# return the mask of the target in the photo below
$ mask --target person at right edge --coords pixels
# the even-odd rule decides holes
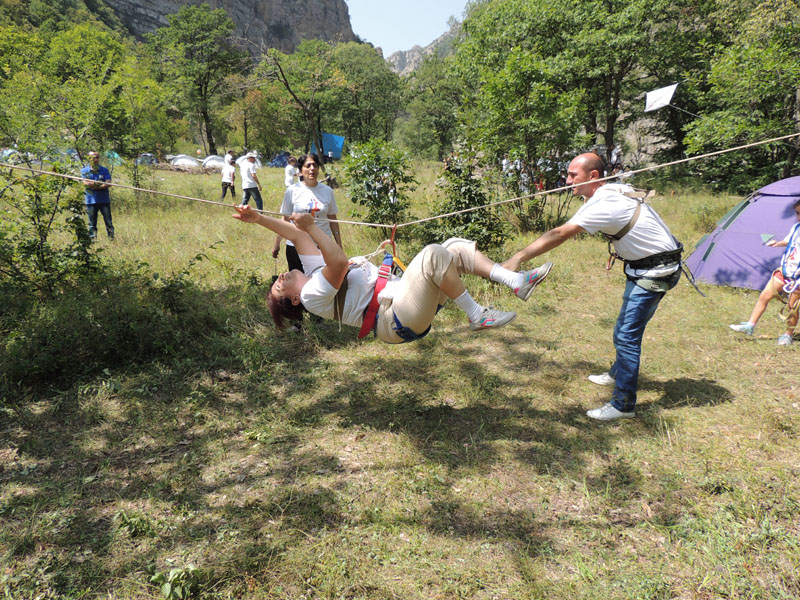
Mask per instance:
[[[654,209],[643,202],[643,195],[627,185],[601,181],[604,171],[604,161],[595,153],[585,153],[573,159],[568,168],[567,185],[573,185],[573,194],[584,197],[585,203],[568,222],[547,232],[501,265],[507,269],[518,270],[522,263],[545,253],[582,232],[601,233],[609,240],[609,268],[618,257],[623,261],[627,280],[613,337],[617,357],[609,372],[588,377],[595,384],[614,387],[610,402],[585,414],[592,419],[606,421],[635,417],[641,349],[645,328],[666,292],[677,284],[680,277],[682,245],[673,235]]]

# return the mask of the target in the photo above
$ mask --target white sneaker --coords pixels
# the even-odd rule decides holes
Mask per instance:
[[[539,285],[548,275],[553,265],[553,262],[546,262],[538,268],[533,270],[523,272],[525,283],[520,287],[513,290],[518,297],[524,301],[527,301],[535,287]]]
[[[615,378],[611,376],[608,372],[597,375],[592,375],[588,376],[588,380],[593,383],[598,385],[605,386],[611,386],[615,385]]]
[[[728,327],[733,330],[744,334],[752,337],[754,330],[754,325],[748,322],[742,322],[737,324],[732,324]]]
[[[506,312],[491,308],[484,308],[480,318],[478,321],[470,321],[469,324],[471,330],[479,330],[491,328],[498,328],[508,323],[516,317],[516,312]]]
[[[611,403],[607,403],[601,407],[587,411],[586,415],[590,418],[597,420],[607,421],[620,419],[631,418],[635,417],[635,411],[626,412],[618,411]]]
[[[787,346],[791,345],[792,341],[792,335],[787,333],[785,333],[778,337],[777,345],[782,346]]]

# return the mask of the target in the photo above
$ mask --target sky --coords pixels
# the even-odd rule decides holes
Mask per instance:
[[[384,57],[388,57],[396,51],[411,49],[415,45],[426,46],[448,30],[447,22],[450,16],[455,16],[457,20],[462,21],[463,11],[469,0],[346,0],[349,10],[352,29],[360,38],[382,48]]]

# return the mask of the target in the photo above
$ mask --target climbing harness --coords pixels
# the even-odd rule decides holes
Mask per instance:
[[[391,237],[380,244],[374,253],[364,256],[368,260],[384,251],[384,256],[378,272],[378,276],[371,300],[365,311],[361,329],[358,334],[359,339],[366,337],[371,332],[377,337],[377,325],[379,305],[379,296],[392,276],[402,276],[406,268],[402,261],[397,256],[396,245],[394,239],[396,231],[396,225],[392,230]],[[393,324],[392,329],[405,343],[426,337],[430,330],[430,325],[423,333],[418,334],[401,323],[396,314],[392,311]],[[391,245],[391,252],[384,249]],[[337,299],[341,293],[340,289]]]
[[[612,248],[612,243],[621,239],[631,230],[638,220],[641,213],[641,209],[647,198],[654,196],[655,192],[653,189],[647,192],[640,190],[634,190],[629,192],[621,192],[624,196],[637,200],[637,206],[631,218],[626,225],[621,228],[616,234],[612,234],[600,233],[607,239],[609,257],[605,266],[606,271],[610,271],[618,258],[624,261]]]
[[[678,263],[679,267],[676,272],[664,277],[633,277],[626,274],[628,278],[644,289],[653,292],[666,292],[676,285],[682,273],[686,276],[687,280],[702,297],[706,296],[697,286],[693,275],[682,259],[683,247],[682,243],[672,236],[677,246],[675,250],[666,251],[636,260],[626,260],[614,251],[612,244],[627,235],[639,219],[643,206],[647,200],[655,195],[655,191],[634,190],[627,192],[620,192],[625,196],[637,201],[636,209],[627,224],[615,234],[601,234],[607,239],[609,257],[605,267],[606,271],[610,271],[618,259],[622,260],[626,265],[636,270],[653,269],[671,264]]]

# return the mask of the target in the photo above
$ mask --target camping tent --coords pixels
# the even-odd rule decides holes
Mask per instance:
[[[184,154],[180,154],[172,157],[169,162],[172,166],[185,167],[201,167],[202,165],[201,161],[191,156]]]
[[[342,157],[343,146],[345,139],[344,137],[329,133],[322,132],[322,141],[325,157],[331,157],[338,160]],[[312,143],[311,152],[318,154],[315,144]]]
[[[775,182],[756,191],[736,206],[718,222],[714,231],[700,240],[686,262],[697,280],[708,283],[761,290],[766,284],[773,270],[778,267],[783,248],[774,248],[763,245],[771,239],[782,240],[796,221],[793,205],[800,197],[800,177],[792,177]]]
[[[202,162],[202,167],[205,169],[210,169],[221,170],[225,164],[225,160],[223,156],[215,155],[208,155]]]

